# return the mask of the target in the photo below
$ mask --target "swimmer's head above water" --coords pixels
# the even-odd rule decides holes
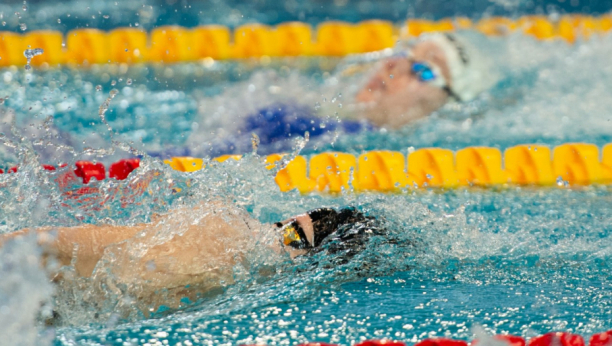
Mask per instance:
[[[318,248],[333,235],[336,235],[339,240],[346,245],[353,240],[367,233],[374,233],[372,223],[375,219],[367,216],[353,208],[344,208],[339,211],[329,208],[318,208],[276,224],[280,231],[282,238],[281,242],[288,251],[292,258],[307,253],[312,250]],[[358,226],[368,226],[363,229]]]
[[[441,107],[450,100],[469,101],[484,89],[482,65],[477,54],[453,34],[431,34],[422,36],[417,40],[409,43],[407,47],[397,46],[396,53],[380,62],[366,84],[356,95],[356,103],[361,104],[366,119],[379,126],[399,127],[405,124],[428,115]]]

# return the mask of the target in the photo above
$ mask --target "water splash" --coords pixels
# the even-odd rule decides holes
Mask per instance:
[[[111,139],[113,138],[113,130],[109,123],[107,121],[105,115],[108,110],[109,107],[111,102],[114,98],[119,92],[117,89],[112,89],[109,93],[109,95],[105,101],[100,105],[98,112],[98,114],[101,120],[106,126]]]
[[[48,304],[51,300],[53,288],[40,264],[40,249],[37,245],[35,235],[10,241],[0,248],[0,292],[0,333],[5,340],[10,340],[13,344],[26,346],[33,345],[49,345],[51,341],[48,336],[41,335],[41,330],[37,320],[37,316],[44,318],[51,317],[51,311]]]
[[[44,53],[44,50],[41,48],[36,48],[32,49],[26,49],[23,53],[27,60],[25,67],[26,71],[31,69],[31,59],[36,56],[40,55]]]
[[[252,140],[251,138],[252,146],[252,152],[253,154],[257,154],[257,151],[259,147],[260,143],[260,139],[258,135],[254,133],[252,133]]]

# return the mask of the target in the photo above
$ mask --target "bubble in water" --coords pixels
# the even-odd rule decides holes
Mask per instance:
[[[111,86],[115,86],[117,82],[114,80],[111,82]]]
[[[20,23],[19,25],[21,30],[23,31],[27,30],[27,25],[24,23]]]
[[[97,90],[95,91],[101,91],[102,90],[102,86],[101,85],[97,85],[95,89]]]
[[[44,50],[40,48],[35,48],[33,49],[26,49],[23,53],[27,60],[25,68],[26,70],[30,70],[31,69],[30,62],[31,64],[31,59],[36,56],[44,53]]]
[[[61,24],[61,20],[59,17],[57,20],[58,25],[60,22]]]
[[[128,78],[126,82],[127,85],[131,85],[132,83],[132,79],[130,78]]]

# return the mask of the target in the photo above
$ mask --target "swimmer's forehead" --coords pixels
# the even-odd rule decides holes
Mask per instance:
[[[312,222],[311,218],[308,214],[304,213],[284,220],[280,222],[278,222],[284,226],[290,223],[295,222],[301,226],[303,226],[302,224],[308,221]]]
[[[431,63],[435,65],[440,69],[443,76],[447,81],[451,81],[451,76],[445,52],[437,43],[431,40],[423,39],[425,40],[415,40],[403,45],[397,46],[405,48],[400,48],[399,53],[402,49],[407,53],[403,54],[409,59]]]

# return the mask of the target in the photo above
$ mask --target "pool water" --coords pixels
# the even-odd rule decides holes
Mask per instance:
[[[1,163],[20,165],[19,173],[0,175],[0,234],[28,227],[98,223],[132,224],[151,220],[151,215],[223,196],[262,222],[274,222],[313,208],[354,206],[378,218],[391,231],[387,237],[374,237],[362,253],[341,265],[323,253],[291,263],[261,251],[252,254],[253,269],[273,264],[277,270],[270,275],[235,267],[236,284],[227,286],[221,294],[191,304],[179,311],[158,311],[150,319],[136,313],[126,315],[118,308],[127,298],[108,292],[104,304],[92,304],[93,282],[85,280],[77,287],[51,287],[36,264],[39,254],[32,238],[0,249],[0,306],[8,306],[9,315],[0,311],[0,331],[22,345],[195,345],[260,343],[275,345],[317,341],[349,345],[361,340],[386,338],[413,343],[428,337],[447,337],[470,340],[476,335],[509,333],[529,337],[552,331],[569,331],[587,336],[612,329],[612,195],[608,186],[575,187],[418,190],[395,194],[346,194],[339,196],[304,195],[278,192],[271,173],[263,167],[261,155],[250,153],[239,162],[211,163],[206,169],[188,175],[171,170],[159,160],[174,155],[209,156],[240,151],[221,146],[228,137],[250,142],[250,135],[235,132],[244,117],[271,103],[287,102],[317,109],[330,125],[347,111],[352,80],[335,79],[339,59],[278,59],[264,64],[256,62],[172,65],[41,70],[5,69],[0,72]],[[428,118],[398,130],[365,130],[355,134],[333,133],[308,140],[302,155],[332,150],[356,154],[373,149],[405,150],[433,146],[456,150],[471,145],[493,146],[502,150],[517,144],[534,143],[552,146],[568,142],[589,142],[600,146],[612,142],[612,66],[612,37],[597,38],[571,46],[563,42],[540,42],[520,35],[494,39],[474,37],[479,48],[497,64],[495,87],[470,104],[450,104]],[[60,173],[41,173],[38,164],[95,160],[106,163],[137,155],[143,157],[141,168],[125,181],[106,180],[89,184],[100,191],[100,199],[86,200],[67,197],[54,180]],[[147,193],[130,193],[152,171],[160,172],[160,178],[151,181]],[[41,322],[54,309],[63,316],[60,324],[48,327]],[[118,91],[103,116],[112,130],[100,118],[100,107],[114,89]],[[293,139],[284,146],[289,152],[296,145]]]

